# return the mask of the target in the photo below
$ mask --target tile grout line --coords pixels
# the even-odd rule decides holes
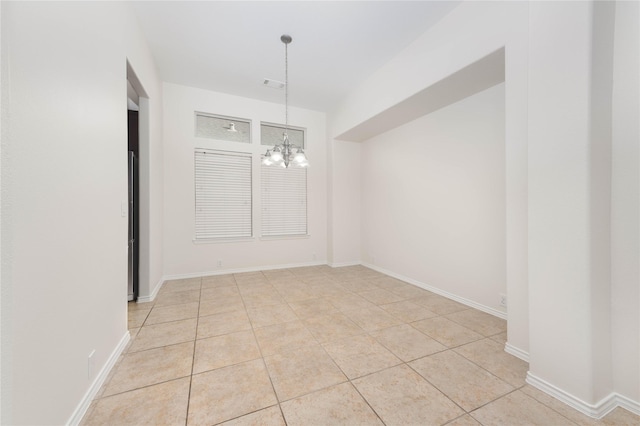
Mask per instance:
[[[200,295],[198,299],[198,310],[196,318],[196,323],[193,344],[193,351],[192,358],[191,373],[189,377],[189,390],[187,396],[187,403],[185,417],[185,426],[187,426],[189,417],[189,412],[191,399],[191,395],[193,380],[193,375],[195,364],[196,348],[197,338],[199,319],[200,303],[201,299],[202,283],[202,277],[200,277]]]
[[[286,426],[287,422],[283,412],[281,404],[280,399],[275,389],[274,383],[272,378],[269,372],[262,349],[255,334],[255,328],[253,322],[248,314],[247,306],[244,299],[241,294],[240,296],[247,316],[251,325],[251,329],[255,344],[258,349],[262,363],[268,378],[279,410],[282,418]],[[268,278],[261,272],[264,277],[268,282]],[[242,417],[247,414],[242,415],[237,417],[238,418]],[[266,407],[259,410],[265,409],[270,407]],[[235,281],[235,275],[234,278]],[[237,286],[237,280],[236,283]]]
[[[480,335],[481,338],[455,346],[449,347],[443,344],[445,349],[408,361],[400,360],[400,364],[378,370],[353,379],[350,379],[327,351],[323,344],[332,342],[330,340],[321,342],[310,330],[304,319],[300,318],[298,313],[291,306],[291,302],[286,300],[282,293],[262,271],[259,272],[266,281],[276,292],[281,298],[283,303],[287,305],[293,312],[306,331],[313,337],[314,345],[320,346],[325,354],[329,357],[335,367],[345,376],[346,380],[342,382],[323,387],[301,395],[296,396],[285,401],[281,401],[276,392],[274,384],[266,364],[264,355],[261,347],[258,343],[255,333],[256,328],[248,313],[249,310],[244,296],[239,290],[239,294],[244,308],[244,312],[249,320],[254,341],[258,349],[268,376],[283,420],[286,425],[286,420],[281,404],[284,402],[296,399],[306,395],[346,383],[350,384],[380,420],[384,424],[381,418],[366,398],[364,398],[358,389],[353,383],[354,380],[360,379],[404,364],[421,377],[442,394],[463,410],[464,414],[447,422],[448,424],[463,416],[479,409],[503,397],[523,388],[525,385],[517,387],[492,373],[487,369],[454,350],[463,346],[484,340],[489,340],[493,343],[501,343],[492,338],[504,333],[504,331],[500,331],[487,336],[470,329],[465,325],[445,316],[453,313],[443,314],[439,314],[431,318],[442,317],[451,321]],[[461,407],[445,394],[436,386],[409,365],[410,362],[444,352],[451,350],[482,370],[487,372],[493,376],[509,385],[515,388],[511,391],[506,393],[472,410],[468,411]],[[202,301],[203,278],[200,277],[200,291],[198,299],[198,311],[196,317],[196,334],[193,341],[193,351],[189,390],[187,404],[187,417],[184,423],[188,423],[189,405],[191,394],[191,385],[194,373],[195,363],[195,347],[198,339],[197,335],[197,331],[200,315],[200,308]],[[394,352],[389,349],[384,343],[378,341],[371,333],[376,332],[404,324],[408,325],[419,332],[439,343],[442,343],[421,330],[416,329],[412,324],[417,321],[406,321],[390,313],[386,313],[399,320],[401,324],[398,324],[371,331],[363,329],[358,325],[362,332],[360,335],[366,335],[372,338],[395,356]],[[347,287],[343,286],[342,283],[357,280],[367,280],[370,278],[364,277],[351,277],[343,280],[339,280],[335,276],[327,275],[322,277],[338,285],[344,289],[346,294],[350,294],[362,297],[358,292],[351,290]],[[304,300],[320,299],[325,300],[352,322],[351,318],[333,304],[330,299],[337,296],[319,294],[319,295],[315,294]],[[139,329],[140,331],[146,323],[152,311],[156,308],[165,308],[173,306],[177,306],[193,302],[182,303],[159,306],[152,306]],[[406,298],[393,292],[386,287],[381,287],[374,283],[377,288],[403,298],[396,302],[411,301],[411,298]],[[298,280],[309,286],[317,286],[307,281],[310,277],[314,275],[301,276],[293,275]],[[238,418],[275,406],[271,405],[241,415],[233,418]],[[534,397],[527,395],[527,396],[566,418],[565,416],[548,406],[543,402],[538,400]],[[235,274],[230,274],[234,277],[235,285],[240,291]],[[185,342],[179,342],[161,346],[162,347],[177,345]],[[371,302],[374,306],[384,310],[378,303]],[[147,350],[156,349],[154,348],[148,348],[132,353],[138,353]],[[159,383],[164,383],[175,380],[178,380],[182,378],[176,378]],[[157,324],[164,324],[183,320],[175,320],[162,323]],[[427,306],[417,305],[422,308],[428,310]],[[324,313],[317,316],[329,315],[330,314]],[[261,308],[262,306],[257,306],[251,309]],[[224,335],[231,334],[232,332],[222,334]],[[156,324],[150,324],[146,327],[152,326]],[[376,291],[374,289],[367,291]],[[148,385],[143,387],[147,387],[153,385]],[[226,421],[232,420],[228,418]],[[348,338],[348,335],[343,338]],[[269,304],[264,306],[270,306]]]

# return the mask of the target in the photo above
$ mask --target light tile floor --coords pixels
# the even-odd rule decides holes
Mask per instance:
[[[600,421],[593,420],[524,383],[528,364],[504,352],[507,322],[361,266],[334,268],[320,266],[179,280],[165,282],[154,303],[129,304],[129,324],[132,340],[84,417],[84,425],[217,425],[510,425],[640,425],[640,418],[618,408]]]

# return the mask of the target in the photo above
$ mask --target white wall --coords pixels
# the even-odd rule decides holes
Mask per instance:
[[[612,279],[612,337],[614,386],[619,393],[635,401],[640,401],[640,224],[640,127],[638,118],[640,114],[640,76],[640,4],[636,2],[616,2],[615,18],[613,86],[612,159],[611,239]]]
[[[509,301],[508,318],[508,348],[525,359],[528,355],[529,345],[527,246],[527,47],[528,2],[464,2],[390,61],[352,90],[340,105],[329,115],[329,137],[340,135],[469,65],[500,49],[505,48],[505,120],[506,210],[507,293]],[[331,219],[335,229],[347,229],[358,225],[357,220],[349,216],[334,215]],[[339,238],[334,229],[331,238]],[[334,182],[333,187],[339,186],[339,182]]]
[[[638,297],[637,202],[632,193],[637,193],[637,77],[637,5],[624,2],[617,3],[616,21],[611,20],[613,3],[573,2],[465,2],[350,92],[340,106],[329,115],[330,136],[341,135],[498,48],[505,47],[505,114],[507,294],[509,298],[507,351],[531,360],[529,382],[587,413],[599,416],[612,400],[640,412],[638,365]],[[611,69],[611,32],[615,31],[615,68]],[[613,105],[610,100],[611,74],[615,75]],[[365,171],[370,166],[365,156],[360,167]],[[335,230],[341,218],[335,215],[331,219]],[[369,210],[364,202],[361,213],[365,218]],[[343,229],[356,223],[342,223]]]
[[[2,172],[2,270],[3,302],[2,345],[3,357],[11,360],[11,372],[4,370],[2,412],[2,424],[62,424],[69,421],[114,351],[127,337],[127,219],[120,214],[121,202],[127,201],[127,157],[126,62],[128,57],[145,78],[154,79],[146,46],[135,32],[135,20],[126,4],[85,2],[2,2],[2,24],[3,102],[7,110],[3,109]],[[89,372],[88,356],[94,350],[93,367]],[[145,83],[153,93],[154,80]],[[8,309],[9,321],[3,321]]]
[[[604,242],[608,250],[606,222],[597,234],[598,217],[591,210],[591,200],[603,200],[594,166],[608,159],[591,156],[591,151],[599,140],[591,138],[591,118],[592,74],[591,70],[593,6],[590,2],[572,4],[552,3],[531,5],[529,74],[529,236],[531,377],[543,383],[550,383],[589,405],[599,401],[594,361],[600,354],[593,348],[596,343],[604,350],[610,346],[609,338],[594,341],[599,309],[607,309],[610,300],[597,298],[600,287],[605,286],[594,271],[595,267],[606,267],[608,256],[592,256],[593,244]]]
[[[499,293],[506,293],[505,238],[505,163],[504,140],[504,84],[500,84],[449,106],[364,142],[362,149],[362,242],[363,258],[368,262],[499,312]]]
[[[362,216],[361,207],[361,144],[347,141],[331,140],[329,144],[331,155],[331,180],[329,192],[329,212],[332,228],[329,232],[330,241],[329,264],[333,266],[356,264],[361,263],[361,220]]]
[[[139,155],[140,227],[139,296],[141,300],[149,299],[162,283],[163,269],[163,184],[164,172],[162,126],[163,109],[162,94],[162,83],[157,72],[154,61],[134,14],[130,13],[126,15],[127,22],[126,51],[127,59],[142,87],[144,94],[140,102],[139,125]]]
[[[231,270],[251,269],[281,265],[300,265],[314,263],[327,263],[327,226],[326,127],[325,114],[298,108],[289,108],[290,125],[307,128],[306,152],[311,165],[308,171],[308,238],[261,240],[260,235],[260,155],[266,151],[266,147],[259,145],[260,121],[280,123],[284,120],[284,105],[265,102],[219,93],[164,83],[165,195],[164,263],[166,277],[220,273]],[[208,148],[237,151],[246,150],[253,153],[253,163],[254,183],[253,188],[254,238],[249,241],[222,243],[194,243],[194,148]],[[194,122],[194,111],[251,119],[253,139],[252,145],[220,142],[195,137]],[[222,260],[222,267],[217,267],[217,260]]]

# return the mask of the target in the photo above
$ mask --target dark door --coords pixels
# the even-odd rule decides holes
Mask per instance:
[[[138,296],[139,254],[139,182],[138,159],[139,154],[138,149],[139,144],[138,113],[137,111],[128,110],[128,149],[129,165],[128,169],[129,203],[129,231],[128,235],[129,241],[129,267],[128,298],[133,301],[137,300]]]

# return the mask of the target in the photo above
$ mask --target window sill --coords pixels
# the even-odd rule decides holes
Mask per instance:
[[[209,244],[232,243],[236,243],[251,242],[256,239],[253,237],[244,237],[240,238],[222,238],[200,239],[192,239],[193,244]]]

